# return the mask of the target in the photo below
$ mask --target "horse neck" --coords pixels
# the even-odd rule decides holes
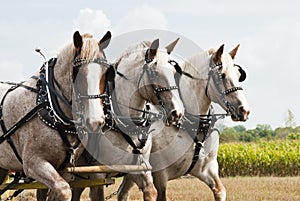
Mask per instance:
[[[143,114],[142,113],[131,109],[129,108],[134,108],[139,110],[143,110],[145,106],[146,100],[139,94],[137,85],[140,72],[142,72],[137,69],[129,71],[120,71],[123,72],[121,73],[126,72],[125,76],[131,79],[127,80],[119,76],[117,76],[115,83],[115,88],[114,92],[116,96],[117,103],[119,107],[121,114],[125,116],[135,117],[139,117]]]
[[[193,56],[182,64],[183,71],[187,72],[197,79],[192,79],[184,75],[183,74],[180,80],[180,88],[184,105],[187,112],[195,115],[199,114],[204,115],[208,113],[211,103],[210,98],[205,94],[205,90],[207,83],[208,79],[209,61],[210,59],[207,52],[202,52]]]
[[[57,82],[61,87],[61,89],[58,89],[57,86],[55,86],[58,92],[65,96],[68,100],[71,100],[72,98],[72,60],[70,59],[68,59],[58,56],[57,61],[54,68],[54,76]],[[72,116],[72,112],[70,110],[68,106],[59,99],[58,99],[60,106],[62,110],[66,116],[70,117]]]

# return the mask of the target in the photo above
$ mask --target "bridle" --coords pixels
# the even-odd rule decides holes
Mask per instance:
[[[230,103],[226,99],[226,95],[234,92],[240,90],[244,90],[240,87],[233,87],[229,89],[225,89],[221,73],[222,63],[219,63],[215,65],[210,61],[209,70],[208,80],[206,86],[205,93],[207,97],[208,88],[210,80],[212,79],[220,95],[222,100],[226,106],[226,110],[227,114],[214,114],[212,104],[207,115],[197,115],[191,114],[185,111],[185,115],[184,119],[181,124],[176,124],[177,128],[186,130],[194,142],[194,153],[191,164],[185,174],[188,174],[194,167],[199,159],[200,153],[201,148],[203,148],[206,141],[209,138],[213,131],[220,132],[214,126],[218,119],[221,119],[230,114],[234,112],[234,110]],[[183,71],[178,63],[174,60],[170,60],[169,63],[174,66],[176,70],[175,79],[177,85],[179,86],[179,80],[182,75],[184,75],[192,79],[200,80],[202,78],[197,78],[188,73]],[[241,66],[235,64],[234,66],[237,67],[241,75],[240,74],[239,82],[245,81],[246,77],[246,73]],[[203,138],[199,140],[198,134],[203,133]],[[180,89],[179,90],[180,97],[181,96]]]
[[[105,126],[107,131],[103,131],[104,135],[108,130],[113,130],[119,132],[129,144],[133,149],[133,154],[141,154],[140,150],[144,147],[149,135],[153,130],[150,130],[151,121],[155,119],[160,119],[165,118],[166,115],[157,114],[150,112],[150,108],[147,108],[147,103],[145,110],[138,109],[127,106],[130,110],[140,112],[144,115],[140,118],[130,117],[123,116],[118,105],[125,106],[117,101],[116,93],[114,90],[115,85],[114,83],[114,79],[113,79],[105,83],[107,84],[106,90],[108,95],[103,103],[105,108],[106,118]],[[159,87],[153,82],[159,75],[152,69],[150,65],[153,59],[147,59],[147,51],[145,57],[145,58],[141,74],[138,78],[137,87],[139,89],[144,89],[146,93],[148,100],[151,100],[150,95],[147,88],[144,80],[147,75],[148,80],[149,79],[151,87],[158,101],[160,106],[165,109],[165,105],[163,100],[160,94],[164,92],[178,89],[178,86]],[[119,72],[117,69],[119,62],[114,65],[116,71],[111,74],[118,74],[122,78],[126,80],[131,80],[131,79]],[[138,137],[139,144],[137,144],[131,139],[131,135],[137,135]],[[144,86],[141,86],[142,81],[143,83]],[[135,157],[133,164],[136,160]]]
[[[73,68],[73,83],[74,85],[77,76],[80,69],[88,64],[93,63],[99,64],[100,66],[99,65],[100,68],[104,67],[108,69],[111,68],[113,68],[113,66],[109,64],[105,58],[86,59],[82,58],[75,58],[72,64]],[[84,110],[83,101],[83,100],[92,99],[102,99],[108,97],[108,95],[105,91],[103,94],[82,94],[75,88],[74,87],[75,95],[75,101],[77,101],[81,110],[81,111],[76,111],[76,114],[80,116],[82,121],[83,116],[82,112]]]
[[[148,51],[147,49],[145,56],[145,61],[143,66],[143,70],[138,80],[138,88],[140,88],[140,85],[145,73],[146,73],[150,82],[150,85],[158,101],[159,105],[165,109],[165,105],[163,99],[162,99],[160,94],[164,92],[175,90],[178,90],[178,86],[159,87],[158,88],[154,82],[154,81],[159,75],[149,66],[153,61],[153,59],[149,59],[148,56]],[[149,100],[150,100],[150,96],[148,92],[147,91],[146,84],[143,84],[144,89],[147,95]]]
[[[222,76],[221,69],[223,68],[223,64],[220,62],[214,65],[211,57],[209,67],[208,80],[206,85],[205,92],[206,96],[208,96],[208,89],[210,82],[210,80],[213,80],[215,86],[218,92],[220,97],[226,108],[227,109],[225,109],[228,114],[231,114],[236,113],[233,107],[226,98],[226,95],[235,92],[239,90],[243,90],[243,88],[239,86],[238,87],[234,87],[227,89],[225,87]],[[236,64],[233,65],[236,67],[237,67],[241,75],[239,79],[239,82],[241,82],[245,80],[246,76],[246,74],[242,67]]]

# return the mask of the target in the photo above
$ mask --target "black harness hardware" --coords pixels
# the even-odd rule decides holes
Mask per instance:
[[[118,63],[116,63],[115,70],[114,72],[108,70],[106,77],[106,84],[105,89],[107,96],[105,97],[103,102],[104,106],[104,110],[106,115],[105,126],[103,129],[104,134],[107,131],[112,130],[120,133],[127,142],[132,148],[132,151],[136,156],[132,164],[135,164],[137,161],[137,155],[141,154],[141,150],[145,145],[148,139],[149,134],[154,130],[149,130],[153,117],[157,118],[161,118],[161,116],[150,112],[150,108],[146,105],[145,109],[141,110],[126,106],[128,108],[142,113],[142,117],[134,118],[126,117],[122,114],[117,101],[116,93],[114,90],[115,86],[115,82],[114,77],[107,75],[113,73],[118,75],[126,80],[130,80],[126,76],[121,73],[116,71]],[[139,86],[143,76],[146,72],[150,80],[153,91],[161,105],[163,106],[163,102],[159,94],[160,93],[166,91],[177,89],[177,86],[172,87],[168,87],[160,88],[154,86],[153,79],[155,74],[150,68],[147,64],[153,61],[152,59],[148,60],[147,61],[145,57],[145,63],[143,67],[143,71],[139,79],[138,86]],[[138,143],[133,141],[132,136],[137,136]],[[114,78],[109,80],[108,79],[109,77]]]

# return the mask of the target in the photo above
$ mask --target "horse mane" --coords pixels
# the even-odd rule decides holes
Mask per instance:
[[[182,66],[181,66],[184,71],[187,72],[195,77],[202,79],[207,79],[209,68],[210,55],[212,54],[211,49],[206,51],[200,52],[194,55],[188,59],[183,62]]]
[[[142,41],[142,42],[131,45],[115,60],[116,65],[117,64],[119,64],[122,59],[130,57],[135,57],[131,59],[137,61],[140,57],[144,57],[146,55],[144,55],[147,48],[149,48],[151,44],[151,41]]]

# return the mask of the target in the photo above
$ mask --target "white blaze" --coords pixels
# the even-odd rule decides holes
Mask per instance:
[[[88,65],[87,84],[88,89],[87,91],[88,95],[95,95],[100,94],[100,81],[102,73],[102,67],[95,63],[92,63]],[[104,114],[103,109],[100,103],[101,103],[99,98],[96,99],[89,99],[88,106],[88,111],[87,111],[91,126],[96,125],[94,124],[99,125],[103,123],[104,119]]]

